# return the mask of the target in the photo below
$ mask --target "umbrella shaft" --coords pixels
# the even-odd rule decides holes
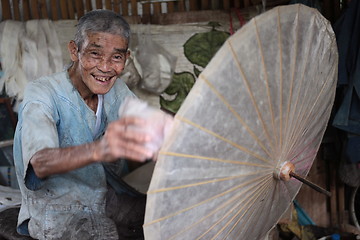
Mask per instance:
[[[309,181],[302,177],[291,171],[290,174],[290,176],[295,178],[300,181],[309,186],[315,190],[328,196],[329,197],[331,197],[331,193],[328,191]]]

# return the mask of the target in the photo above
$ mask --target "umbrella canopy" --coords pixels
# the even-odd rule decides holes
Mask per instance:
[[[290,5],[275,8],[254,18],[227,40],[199,77],[191,91],[175,117],[174,126],[165,141],[158,158],[148,192],[144,229],[146,239],[262,239],[277,222],[289,206],[301,187],[301,182],[288,176],[290,169],[300,175],[306,176],[318,151],[330,114],[335,94],[338,59],[335,37],[330,24],[317,10],[301,5]]]

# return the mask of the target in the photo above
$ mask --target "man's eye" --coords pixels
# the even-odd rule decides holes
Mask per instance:
[[[93,51],[92,51],[91,50],[90,55],[97,56],[101,55],[97,52]]]
[[[119,55],[114,55],[114,59],[117,61],[123,61],[125,58],[125,56],[121,54]]]

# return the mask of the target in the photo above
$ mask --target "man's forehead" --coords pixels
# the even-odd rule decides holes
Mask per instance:
[[[111,48],[113,51],[120,52],[126,52],[128,49],[128,45],[127,40],[123,37],[119,35],[117,35],[106,33],[101,33],[97,32],[95,33],[91,33],[87,34],[87,38],[85,40],[84,44],[84,48],[90,48],[107,49]]]

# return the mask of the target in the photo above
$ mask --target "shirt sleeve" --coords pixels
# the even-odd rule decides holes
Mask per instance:
[[[33,101],[27,103],[24,107],[22,114],[22,132],[21,136],[22,148],[22,154],[24,166],[24,176],[25,184],[29,189],[34,190],[38,189],[41,185],[41,181],[35,174],[30,164],[30,160],[36,152],[46,148],[59,148],[59,143],[56,122],[54,119],[51,108],[46,104],[39,101]]]

